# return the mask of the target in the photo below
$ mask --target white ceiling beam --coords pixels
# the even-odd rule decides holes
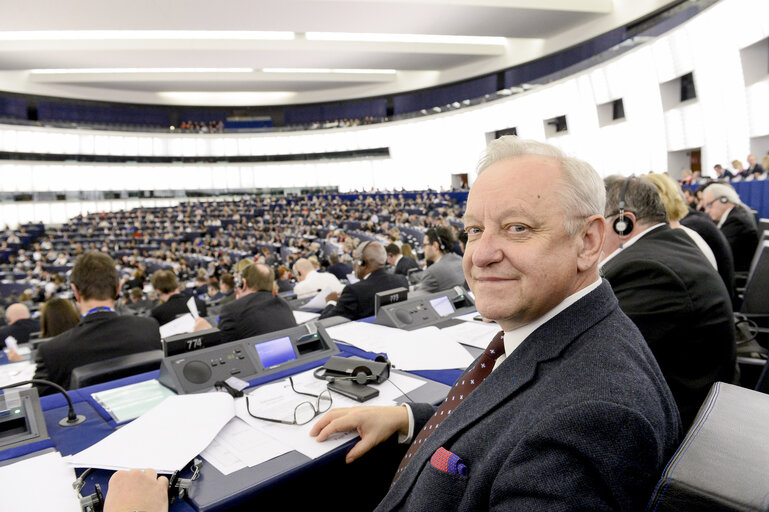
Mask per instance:
[[[137,72],[121,72],[117,70],[106,72],[98,72],[98,70],[90,70],[86,72],[47,72],[41,73],[29,72],[29,81],[37,83],[69,83],[73,84],[104,83],[125,83],[138,82],[147,83],[177,81],[194,81],[244,83],[257,81],[262,82],[343,82],[356,83],[395,82],[397,78],[397,73],[359,72],[330,71],[326,72],[265,72],[261,71],[239,72],[149,72],[145,71]]]
[[[611,13],[613,9],[613,0],[418,0],[407,3],[411,5],[432,5],[436,4],[445,5],[475,7],[486,7],[516,9],[524,9],[571,12],[604,14]],[[397,4],[403,4],[405,0],[336,0],[341,2],[368,4],[380,4],[384,3]]]

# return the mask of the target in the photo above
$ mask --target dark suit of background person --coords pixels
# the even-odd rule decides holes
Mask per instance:
[[[78,256],[70,277],[78,309],[83,317],[78,325],[53,338],[39,347],[35,359],[37,366],[34,378],[50,380],[67,388],[72,370],[79,366],[115,357],[161,348],[158,324],[154,319],[119,315],[114,311],[115,299],[118,293],[118,277],[113,260],[104,253],[92,252]],[[42,395],[51,392],[50,388],[41,386]]]
[[[183,294],[178,291],[179,284],[175,274],[170,270],[161,269],[153,273],[151,277],[151,282],[157,293],[163,303],[155,307],[151,310],[150,315],[153,318],[162,326],[180,316],[190,312],[187,304],[189,297]],[[199,316],[205,317],[207,313],[206,303],[196,297],[194,299],[198,310]]]
[[[727,289],[729,296],[734,300],[734,278],[735,280],[734,262],[731,249],[728,241],[725,236],[705,213],[697,211],[693,208],[689,208],[689,212],[686,217],[680,220],[681,224],[697,232],[705,241],[712,250],[716,260],[719,274]]]
[[[717,223],[728,241],[733,254],[735,272],[748,272],[758,243],[757,231],[753,214],[742,203],[733,188],[724,184],[714,184],[707,187],[702,195],[706,213]]]
[[[420,269],[419,265],[413,258],[405,256],[402,254],[400,249],[397,244],[393,243],[387,245],[385,249],[387,254],[387,263],[393,267],[393,273],[408,277],[410,269]]]
[[[632,221],[622,237],[613,230],[608,234],[604,247],[606,258],[602,264],[603,275],[609,281],[622,309],[638,327],[655,357],[678,405],[684,429],[688,429],[710,388],[715,381],[733,382],[735,366],[735,340],[731,301],[720,277],[684,231],[670,228],[665,221],[667,217],[656,188],[649,181],[631,178],[626,195],[626,217]],[[627,183],[624,177],[608,177],[607,182],[607,218],[614,223],[622,187]],[[620,242],[631,244],[619,249]]]
[[[0,349],[7,347],[4,340],[10,336],[15,338],[18,343],[28,343],[31,333],[41,331],[40,323],[36,320],[31,318],[29,310],[24,304],[17,303],[9,305],[6,311],[6,319],[8,324],[0,329]]]
[[[341,281],[347,280],[347,275],[352,272],[352,267],[349,265],[340,261],[338,254],[331,254],[330,257],[330,264],[327,269],[327,271],[337,277]]]
[[[384,270],[386,259],[386,253],[383,246],[377,242],[363,242],[356,251],[356,259],[354,267],[354,271],[360,281],[345,286],[335,303],[329,303],[321,313],[320,318],[340,316],[355,320],[374,315],[374,297],[376,293],[402,287],[408,288],[408,282],[404,276],[389,273]]]

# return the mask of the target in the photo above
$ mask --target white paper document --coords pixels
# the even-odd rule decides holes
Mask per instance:
[[[301,307],[302,310],[313,311],[321,311],[325,308],[326,304],[325,298],[331,293],[335,291],[331,286],[326,287],[317,294],[311,300]]]
[[[293,310],[292,312],[297,323],[298,324],[313,320],[319,317],[320,313],[304,311],[297,310]]]
[[[195,319],[191,313],[188,313],[173,320],[161,326],[160,327],[160,334],[161,338],[166,338],[178,334],[193,332],[195,325]]]
[[[98,443],[77,454],[70,456],[67,461],[74,467],[87,467],[109,469],[151,468],[160,473],[170,473],[183,467],[209,445],[223,427],[234,416],[233,398],[224,392],[171,396],[147,413],[113,433]]]
[[[58,452],[51,452],[14,463],[0,468],[0,508],[5,511],[26,512],[54,511],[59,512],[80,512],[79,500],[71,485],[76,479],[74,470],[66,464]],[[37,488],[36,483],[42,486]]]
[[[483,349],[485,349],[494,337],[501,329],[498,324],[474,321],[470,321],[444,328],[439,331],[444,335],[449,336],[459,343]]]
[[[255,429],[239,418],[233,418],[219,433],[214,440],[201,454],[204,458],[223,474],[227,475],[243,468],[257,465],[293,450],[291,448]]]
[[[412,331],[408,331],[362,322],[350,322],[329,328],[328,332],[331,337],[370,352],[387,354],[394,367],[405,371],[466,368],[474,359],[469,352],[451,337],[443,335],[437,327],[428,327]]]
[[[197,319],[199,316],[199,314],[197,306],[195,299],[195,297],[191,297],[186,303],[189,310],[194,319]]]
[[[22,362],[0,365],[0,386],[4,386],[10,384],[29,380],[33,378],[36,368],[36,364],[29,361],[22,361]],[[22,387],[31,387],[31,384],[29,384]]]
[[[481,320],[475,320],[475,318],[480,316],[480,314],[476,311],[454,317],[456,320],[473,321],[479,322]]]
[[[9,336],[5,338],[5,344],[8,349],[16,351],[18,354],[18,342],[15,337],[11,336]]]

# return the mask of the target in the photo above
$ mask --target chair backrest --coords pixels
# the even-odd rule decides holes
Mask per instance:
[[[755,260],[747,281],[741,308],[741,312],[752,314],[769,314],[769,300],[767,300],[767,294],[769,290],[769,241],[765,241],[760,246],[760,252]]]
[[[76,389],[138,374],[159,369],[163,354],[162,350],[154,350],[121,356],[76,367],[71,374],[69,389]]]
[[[647,511],[664,512],[759,511],[764,512],[766,508],[767,485],[766,476],[769,472],[769,445],[766,441],[766,426],[769,422],[769,395],[717,381],[711,389],[687,435],[665,469],[647,506]]]

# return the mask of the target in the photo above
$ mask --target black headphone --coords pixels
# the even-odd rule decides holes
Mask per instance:
[[[441,251],[446,253],[446,246],[438,230],[434,228],[427,229],[426,235],[430,241],[433,237],[435,240],[429,243],[437,242]]]
[[[619,202],[618,204],[619,214],[613,225],[613,229],[618,235],[623,236],[628,232],[632,231],[634,226],[631,218],[625,216],[625,208],[626,204],[625,199],[629,183],[633,176],[631,175],[624,181]]]
[[[373,375],[372,369],[364,365],[358,366],[353,369],[351,373],[351,376],[327,377],[320,376],[319,372],[322,368],[317,369],[314,374],[316,378],[324,379],[331,383],[342,380],[351,380],[360,385],[364,385],[370,382],[380,383],[389,378],[391,363],[385,355],[376,355],[375,362],[386,363],[387,367],[384,376]]]
[[[370,242],[371,241],[366,241],[359,245],[359,258],[358,263],[359,267],[365,267],[366,263],[363,258],[363,253],[365,248]]]

